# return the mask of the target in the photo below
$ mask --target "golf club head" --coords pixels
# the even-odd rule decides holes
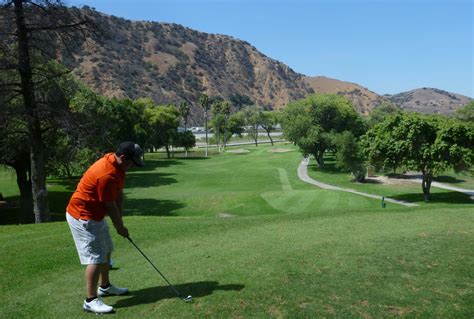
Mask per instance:
[[[192,296],[191,295],[187,295],[189,296],[182,298],[183,301],[188,302],[193,302]]]

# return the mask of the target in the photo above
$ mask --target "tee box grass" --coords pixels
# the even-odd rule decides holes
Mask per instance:
[[[107,297],[105,301],[116,308],[115,318],[259,318],[380,317],[469,318],[473,317],[474,291],[474,218],[472,204],[452,203],[446,200],[413,208],[391,205],[382,210],[378,200],[341,192],[322,190],[300,181],[295,173],[302,156],[289,145],[242,147],[250,152],[226,153],[208,158],[198,157],[165,159],[161,154],[147,155],[147,167],[143,170],[134,170],[127,175],[125,222],[134,241],[178,289],[184,295],[193,295],[194,303],[188,304],[181,301],[132,245],[112,231],[116,246],[113,256],[115,269],[111,271],[112,281],[120,286],[127,286],[131,292],[125,296]],[[89,317],[81,309],[84,292],[83,268],[79,263],[67,224],[63,221],[44,224],[0,226],[0,287],[5,295],[0,300],[1,318],[52,318]],[[49,180],[51,195],[62,204],[54,212],[59,220],[76,181]],[[339,174],[333,173],[333,182],[343,181]],[[287,152],[273,152],[273,148],[292,150]]]

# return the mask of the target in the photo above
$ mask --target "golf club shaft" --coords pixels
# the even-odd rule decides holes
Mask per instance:
[[[179,292],[167,279],[161,272],[152,262],[141,250],[132,240],[130,237],[127,237],[127,238],[143,256],[152,266],[161,276],[168,284],[173,290],[177,295],[179,297],[182,299],[183,299],[182,295]]]

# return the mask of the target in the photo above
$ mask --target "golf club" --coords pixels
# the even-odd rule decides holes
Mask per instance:
[[[132,240],[130,237],[126,237],[145,258],[161,276],[168,284],[173,290],[177,295],[179,298],[185,302],[193,302],[191,294],[186,297],[183,297],[181,293],[174,287],[160,271],[152,262],[140,249]]]

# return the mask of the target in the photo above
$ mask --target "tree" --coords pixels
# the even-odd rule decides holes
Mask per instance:
[[[76,82],[64,67],[52,61],[42,65],[36,64],[33,69],[33,81],[36,85],[37,117],[41,123],[42,131],[42,140],[44,144],[45,155],[44,159],[45,169],[50,174],[55,173],[67,157],[66,147],[64,147],[65,133],[69,130],[74,121],[69,108],[69,102],[76,89]],[[0,96],[0,137],[0,163],[14,167],[17,177],[17,182],[20,193],[20,202],[21,214],[19,221],[26,223],[35,221],[33,210],[32,178],[30,154],[31,148],[27,121],[25,117],[25,106],[21,95],[15,96],[8,93]],[[9,71],[0,73],[0,81],[4,83],[8,81],[14,82],[18,76],[13,72]]]
[[[181,147],[185,149],[186,153],[186,158],[187,156],[187,151],[192,148],[195,147],[196,141],[194,134],[190,131],[185,131],[183,132],[175,132],[175,134],[173,137],[173,146],[176,147]]]
[[[53,57],[51,53],[56,46],[56,42],[67,39],[71,35],[66,32],[72,28],[83,31],[87,21],[81,17],[75,17],[68,12],[66,8],[62,7],[60,1],[46,0],[40,1],[28,0],[11,0],[2,2],[1,10],[2,48],[2,59],[0,65],[3,70],[15,69],[19,77],[19,82],[2,83],[1,91],[6,92],[14,96],[20,93],[24,107],[24,114],[30,147],[29,151],[31,170],[31,179],[34,216],[37,223],[49,221],[49,214],[46,183],[44,129],[39,113],[38,95],[37,84],[34,80],[34,64],[46,62]],[[34,61],[32,56],[41,57],[40,61]],[[11,50],[16,49],[16,54]]]
[[[221,136],[224,131],[225,121],[224,115],[221,112],[221,105],[222,105],[221,101],[217,100],[212,103],[211,108],[212,117],[211,122],[210,124],[213,130],[214,136],[214,138],[218,147],[218,151],[220,154],[220,144]]]
[[[425,202],[431,199],[430,189],[433,177],[449,168],[453,168],[457,171],[467,171],[474,162],[474,129],[460,122],[446,118],[425,116],[415,113],[400,113],[388,118],[368,131],[364,138],[364,151],[372,163],[395,165],[422,172],[422,189]]]
[[[168,158],[171,158],[170,148],[173,144],[173,138],[175,137],[179,123],[179,112],[174,105],[154,105],[151,107],[145,109],[145,117],[149,124],[152,129],[152,142],[154,147],[158,148],[165,147],[166,152]]]
[[[206,94],[202,94],[199,99],[199,101],[200,105],[204,112],[205,124],[205,136],[206,144],[205,155],[207,158],[208,154],[208,126],[207,128],[209,105],[209,98]]]
[[[372,127],[377,124],[382,122],[385,118],[389,116],[403,111],[402,110],[399,106],[390,102],[383,102],[382,104],[375,107],[371,112],[368,118],[368,127]]]
[[[243,113],[242,112],[238,112],[229,116],[229,119],[227,125],[226,141],[229,141],[231,137],[235,134],[241,137],[243,132],[244,132],[245,121],[245,117]]]
[[[151,144],[150,137],[150,129],[145,117],[144,110],[151,105],[155,105],[150,99],[138,99],[133,101],[129,99],[121,99],[115,98],[109,99],[95,93],[88,87],[81,85],[79,90],[73,97],[70,103],[70,108],[73,114],[76,123],[67,133],[69,139],[74,140],[72,152],[81,157],[81,160],[88,164],[100,154],[109,151],[114,150],[118,143],[129,140],[139,143],[142,147],[149,148]],[[83,149],[90,149],[85,153]],[[86,156],[91,158],[82,158]]]
[[[188,119],[190,112],[190,107],[186,101],[183,101],[179,106],[179,112],[183,120],[184,126],[185,131],[187,131],[187,125]]]
[[[357,113],[350,101],[346,98],[338,95],[330,94],[321,94],[317,95],[311,95],[307,98],[290,103],[283,112],[281,120],[285,136],[291,141],[298,145],[304,156],[311,154],[314,156],[320,168],[324,168],[324,160],[323,156],[326,150],[331,149],[337,150],[333,142],[335,134],[345,131],[350,131],[356,137],[361,136],[366,130],[364,121]]]
[[[402,165],[402,160],[399,154],[400,147],[399,144],[401,143],[391,132],[392,121],[389,120],[389,117],[369,130],[365,135],[362,140],[364,152],[369,155],[369,161],[375,166],[377,170],[381,169],[385,170],[391,169],[396,173],[396,169]]]
[[[223,138],[223,148],[225,149],[227,142],[231,135],[229,137],[229,118],[231,111],[231,106],[229,101],[223,101],[221,104],[220,113],[223,115],[224,119]]]
[[[246,125],[250,127],[247,130],[248,135],[252,137],[254,139],[255,145],[256,146],[258,146],[258,127],[260,126],[261,122],[261,117],[262,109],[260,106],[256,105],[251,105],[246,107],[243,111],[245,116],[246,121]]]
[[[187,132],[187,125],[188,119],[190,112],[190,107],[186,101],[183,101],[179,106],[179,112],[182,118],[184,125],[184,132]],[[185,155],[187,158],[188,154],[188,148],[185,147]],[[182,138],[179,138],[179,140],[182,140]]]
[[[336,155],[336,167],[342,170],[351,172],[355,179],[359,182],[363,182],[365,179],[366,170],[366,166],[364,165],[365,159],[362,149],[353,133],[349,131],[344,131],[341,133],[335,134],[333,142],[337,150]]]
[[[273,140],[270,133],[275,130],[277,124],[279,124],[279,119],[277,113],[270,111],[262,111],[260,115],[260,124],[263,129],[267,132],[267,135],[271,142],[272,147],[274,144]]]
[[[32,196],[31,177],[31,167],[29,154],[30,150],[26,124],[21,117],[10,115],[8,121],[0,120],[0,151],[1,157],[0,162],[13,168],[16,173],[16,179],[20,194],[20,203],[21,215],[20,220],[24,223],[29,223],[34,221]],[[8,105],[2,104],[2,113],[7,111]]]
[[[228,136],[227,131],[228,133],[228,121],[230,113],[230,103],[227,101],[214,101],[211,107],[211,111],[213,115],[211,124],[213,128],[219,151],[220,153],[221,147],[221,140],[223,148],[225,148],[227,142]]]
[[[456,118],[462,121],[470,123],[472,125],[474,125],[474,100],[471,100],[468,104],[461,108],[457,109],[454,115],[455,117]]]

